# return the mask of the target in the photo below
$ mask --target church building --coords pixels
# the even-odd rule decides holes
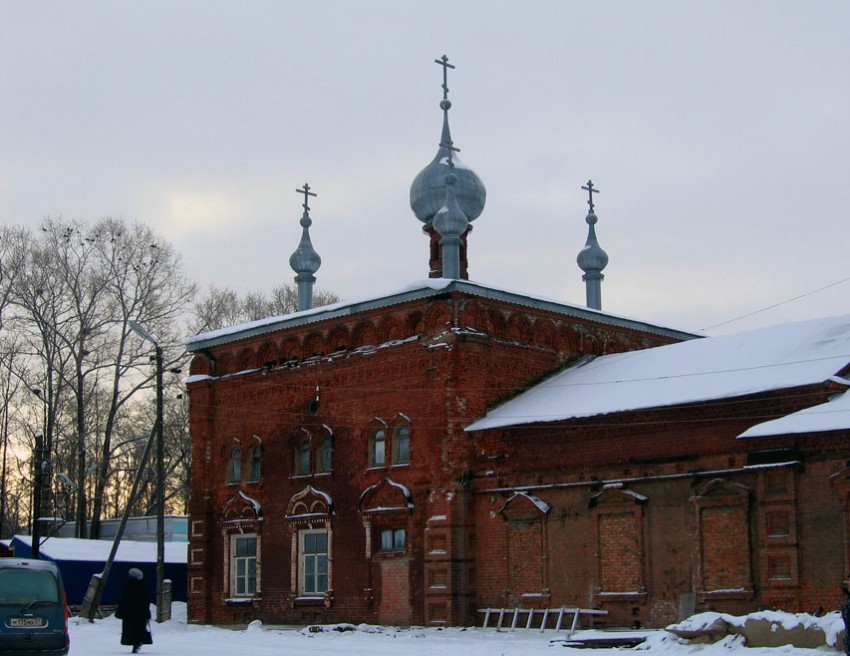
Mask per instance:
[[[423,278],[388,294],[312,308],[312,289],[321,261],[310,240],[310,187],[303,185],[302,238],[290,260],[299,292],[299,311],[193,336],[186,344],[193,357],[188,381],[193,470],[189,525],[189,621],[220,623],[264,622],[294,624],[345,622],[399,625],[481,625],[488,609],[594,609],[596,623],[611,626],[662,626],[701,609],[744,614],[764,607],[796,611],[834,608],[850,563],[850,397],[841,397],[850,382],[850,316],[819,320],[710,339],[602,311],[601,284],[608,258],[596,239],[595,187],[588,181],[588,241],[577,257],[587,288],[586,306],[510,292],[468,278],[472,224],[483,212],[487,192],[480,178],[457,159],[449,128],[448,60],[443,56],[442,138],[436,157],[413,179],[410,204],[429,243],[423,250]]]

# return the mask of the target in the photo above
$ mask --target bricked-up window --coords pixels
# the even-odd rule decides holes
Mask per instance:
[[[322,595],[328,590],[328,532],[324,530],[304,530],[299,532],[299,595],[304,596],[317,596]]]
[[[370,434],[369,447],[369,467],[380,467],[386,465],[386,431],[382,428],[373,428]]]
[[[242,453],[240,448],[236,447],[231,449],[227,468],[227,483],[238,483],[241,479],[241,457]]]
[[[258,592],[257,585],[257,553],[258,539],[256,535],[233,535],[231,539],[231,593],[235,596],[253,596]]]
[[[751,595],[753,586],[751,560],[749,501],[751,493],[750,488],[734,482],[721,479],[713,479],[700,488],[697,495],[692,498],[697,514],[698,525],[697,560],[697,589],[701,594],[714,596]]]
[[[621,484],[604,485],[603,491],[591,497],[591,513],[595,527],[595,537],[597,560],[597,594],[608,596],[632,596],[646,593],[645,538],[647,497],[625,487]]]
[[[260,480],[262,471],[262,448],[259,444],[251,447],[249,454],[249,481],[255,482]]]
[[[317,471],[321,473],[326,473],[332,471],[332,453],[333,441],[331,435],[326,435],[321,440],[319,445],[317,461]]]
[[[393,460],[394,465],[408,464],[410,461],[410,430],[408,426],[403,425],[396,428],[394,432],[392,448]]]
[[[641,568],[639,544],[639,533],[638,516],[633,512],[604,514],[599,516],[600,584],[603,592],[636,592],[640,587],[640,572]]]
[[[542,595],[548,587],[546,568],[546,538],[548,522],[547,517],[550,510],[549,504],[537,496],[522,492],[515,492],[502,506],[497,512],[507,523],[507,571],[508,575],[507,604],[520,606],[524,595],[532,594],[542,601]],[[442,549],[444,544],[431,540],[430,549]]]
[[[750,575],[747,509],[743,507],[717,507],[703,509],[701,517],[703,544],[703,579],[705,591],[732,590],[745,589],[751,584]]]
[[[406,530],[403,528],[396,528],[394,529],[383,529],[380,533],[380,550],[383,552],[403,552],[406,547]]]

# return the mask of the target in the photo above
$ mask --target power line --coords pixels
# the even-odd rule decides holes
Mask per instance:
[[[844,283],[850,281],[850,276],[841,280],[836,281],[819,288],[809,291],[794,297],[762,308],[726,321],[703,328],[699,329],[696,333],[700,333],[727,325],[734,322],[747,318],[766,311],[795,301]]]

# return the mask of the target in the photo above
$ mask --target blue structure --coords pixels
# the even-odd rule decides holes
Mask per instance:
[[[52,537],[43,541],[40,546],[40,558],[55,562],[61,571],[69,605],[81,605],[92,576],[103,571],[112,545],[112,541]],[[105,605],[114,605],[118,603],[129,569],[134,567],[142,570],[152,604],[155,599],[156,575],[156,543],[123,540],[120,546],[104,588],[101,603]],[[187,602],[187,573],[186,554],[187,542],[166,543],[165,578],[172,580],[172,600]],[[32,554],[30,536],[14,536],[10,543],[15,557],[28,558]]]

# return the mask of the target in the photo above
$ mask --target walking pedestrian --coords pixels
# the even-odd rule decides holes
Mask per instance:
[[[138,653],[143,644],[153,644],[149,628],[149,621],[151,617],[149,597],[143,579],[143,572],[136,568],[131,568],[128,573],[128,578],[125,585],[114,617],[122,620],[121,644],[132,646],[132,653]]]

